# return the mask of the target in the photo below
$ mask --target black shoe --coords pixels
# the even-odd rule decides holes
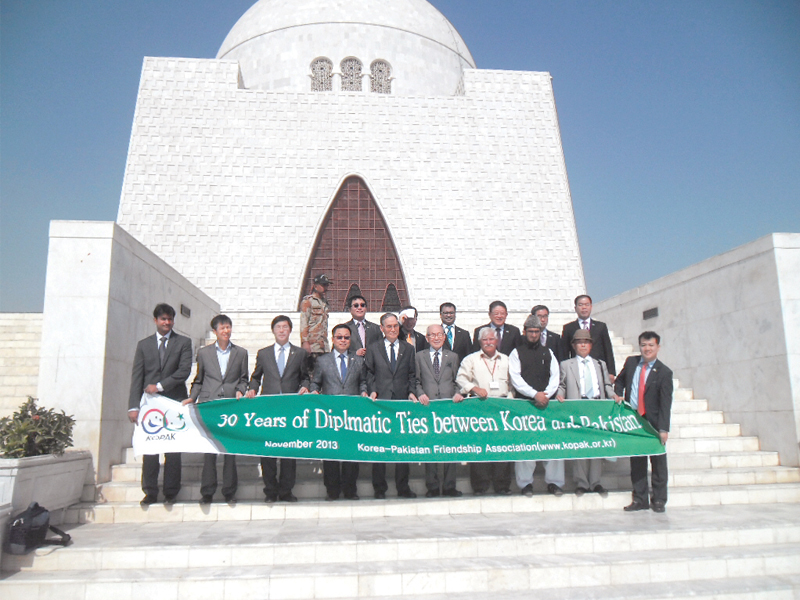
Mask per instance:
[[[374,494],[375,499],[382,500],[386,498],[385,492],[380,491],[376,491]]]
[[[148,506],[157,502],[157,496],[148,494],[148,495],[143,496],[145,497],[140,501],[140,506],[144,506],[142,507]]]
[[[264,502],[267,503],[273,503],[277,502],[278,499],[277,494],[266,494]]]
[[[224,496],[225,502],[229,504],[236,504],[237,502],[237,498],[236,500],[235,494],[229,494]]]
[[[504,490],[500,490],[496,491],[496,494],[500,496],[508,496],[512,495],[512,493],[510,489],[502,489]]]
[[[623,510],[627,512],[632,512],[636,511],[647,510],[650,508],[649,504],[644,504],[637,501],[633,501],[630,505],[626,506]]]
[[[578,486],[575,490],[575,495],[579,497],[582,496],[589,491],[589,490],[583,487]]]
[[[551,483],[547,485],[547,488],[548,492],[553,495],[557,497],[559,497],[563,495],[563,489],[559,486],[555,484]]]
[[[653,511],[653,512],[660,513],[664,513],[665,511],[665,503],[656,501],[651,502],[651,507]]]
[[[602,485],[599,484],[594,487],[593,492],[598,494],[602,497],[604,498],[608,497],[609,493],[608,492]]]
[[[473,490],[473,495],[477,497],[483,496],[486,495],[486,491],[484,490]]]
[[[448,497],[460,497],[463,495],[462,492],[456,489],[443,490],[442,495]]]
[[[338,500],[338,495],[336,496],[329,494],[327,494],[325,498],[325,501],[330,502]]]
[[[351,495],[346,495],[343,497],[347,500],[351,500],[356,501],[360,499],[358,495],[357,494],[353,494]]]
[[[280,496],[280,500],[284,502],[294,503],[298,502],[298,499],[290,492],[288,493]]]
[[[521,494],[527,497],[532,497],[533,495],[533,489],[532,484],[527,484],[529,485],[524,486],[521,491]]]
[[[176,496],[166,496],[164,501],[164,505],[167,506],[171,506],[175,504],[176,502]]]
[[[403,498],[412,499],[417,497],[416,492],[415,494],[412,490],[408,489],[401,492],[398,492],[398,497]]]
[[[211,495],[203,495],[200,500],[199,503],[201,505],[208,505],[212,503],[213,496]]]
[[[438,497],[440,494],[439,490],[430,490],[426,492],[426,498],[431,498]]]

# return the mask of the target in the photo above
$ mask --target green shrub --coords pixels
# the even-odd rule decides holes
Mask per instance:
[[[5,458],[21,458],[49,454],[62,455],[65,450],[73,445],[72,434],[75,421],[73,417],[66,415],[62,410],[60,414],[51,409],[44,409],[36,405],[37,400],[29,396],[27,401],[21,405],[18,411],[11,416],[0,419],[0,451]]]

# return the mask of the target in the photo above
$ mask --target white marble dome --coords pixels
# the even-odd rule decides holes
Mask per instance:
[[[426,0],[259,0],[239,20],[230,31],[217,54],[217,59],[238,60],[245,88],[273,91],[296,92],[322,91],[359,93],[388,93],[401,96],[450,96],[456,94],[464,68],[475,68],[475,63],[466,45],[451,23]],[[358,77],[358,63],[362,73]]]

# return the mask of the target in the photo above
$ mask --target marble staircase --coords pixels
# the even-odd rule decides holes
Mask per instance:
[[[780,466],[777,453],[760,450],[759,439],[740,435],[742,430],[676,380],[672,430],[668,444],[670,472],[669,502],[666,514],[622,512],[630,500],[629,460],[604,463],[604,485],[611,491],[606,499],[594,494],[575,497],[568,462],[566,493],[561,498],[547,494],[542,483],[542,465],[537,466],[535,496],[492,496],[472,497],[466,465],[459,466],[458,487],[465,495],[457,499],[424,499],[423,467],[412,465],[411,486],[421,496],[413,500],[396,500],[389,466],[389,500],[372,500],[369,465],[362,465],[358,501],[325,502],[319,461],[300,461],[295,492],[300,502],[264,504],[257,457],[239,457],[239,503],[228,506],[219,496],[211,506],[198,505],[201,456],[184,455],[183,486],[176,505],[139,507],[141,464],[129,448],[112,471],[111,481],[98,486],[98,502],[70,506],[63,519],[75,542],[68,548],[42,548],[25,557],[3,556],[0,598],[33,600],[53,597],[127,600],[149,594],[178,599],[383,598],[397,596],[422,600],[487,598],[506,600],[536,597],[561,598],[711,598],[800,599],[800,469]],[[270,342],[269,315],[233,315],[235,341],[254,352]],[[613,339],[618,362],[633,351],[619,339]],[[478,314],[474,324],[459,314],[459,324],[468,330],[486,321]],[[420,315],[420,330],[437,315]],[[560,331],[561,324],[555,318],[550,329]]]

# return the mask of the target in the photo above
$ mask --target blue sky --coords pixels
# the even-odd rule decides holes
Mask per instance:
[[[480,68],[548,71],[552,74],[588,290],[598,301],[775,231],[800,232],[800,0],[618,0],[432,0],[461,33]],[[42,310],[49,220],[56,219],[115,220],[143,56],[214,57],[228,31],[253,0],[1,0],[0,5],[0,311],[38,311]]]

